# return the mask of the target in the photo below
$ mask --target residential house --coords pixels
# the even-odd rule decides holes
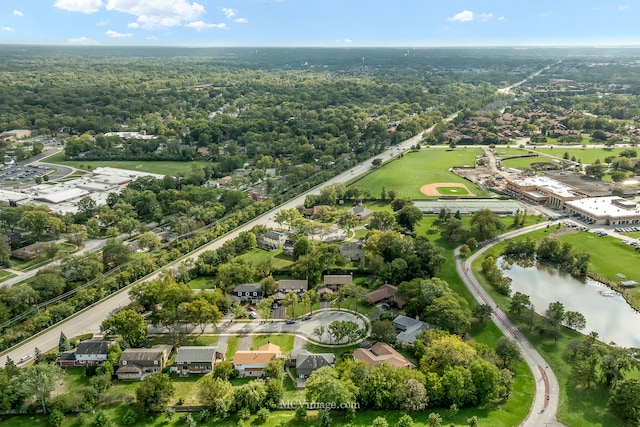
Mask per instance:
[[[316,370],[324,366],[328,366],[335,367],[335,355],[332,353],[315,354],[305,351],[295,352],[295,351],[291,353],[290,361],[291,365],[295,367],[298,378],[307,378]]]
[[[329,288],[335,291],[341,287],[347,284],[352,284],[353,280],[352,275],[349,274],[345,275],[324,275],[324,286]]]
[[[248,301],[252,303],[256,303],[263,299],[263,294],[262,285],[258,283],[246,283],[244,284],[238,284],[234,289],[231,296],[232,300],[237,302]]]
[[[350,211],[361,221],[366,219],[373,215],[374,211],[371,210],[360,205],[355,205]]]
[[[334,292],[332,289],[326,286],[323,286],[319,288],[318,287],[317,292],[321,299],[327,300],[331,300],[331,296]]]
[[[424,322],[407,316],[399,315],[393,321],[395,328],[400,331],[396,337],[397,341],[410,345],[413,345],[416,339],[417,334],[422,331],[427,330],[432,328],[432,326]]]
[[[363,241],[359,241],[357,242],[340,244],[338,247],[339,253],[345,257],[349,261],[361,261],[364,257]]]
[[[120,358],[116,374],[119,380],[142,380],[147,374],[161,372],[168,360],[173,347],[170,345],[156,345],[150,348],[137,348],[124,350]]]
[[[288,256],[293,256],[294,252],[295,242],[291,240],[287,239],[284,244],[283,247],[283,255]]]
[[[291,291],[295,291],[297,294],[301,295],[305,293],[308,289],[308,280],[306,279],[297,280],[287,279],[282,279],[278,281],[278,291],[286,294]]]
[[[398,367],[406,367],[415,368],[415,365],[413,364],[389,345],[383,342],[378,342],[368,349],[359,348],[354,351],[353,355],[354,359],[365,361],[370,367],[374,367],[382,363],[386,363]]]
[[[268,343],[260,347],[257,351],[247,350],[249,351],[237,351],[233,359],[234,369],[237,369],[239,378],[248,377],[261,377],[265,376],[265,369],[270,361],[282,356],[279,346],[269,343]]]
[[[231,177],[233,176],[227,176],[220,178],[216,181],[219,187],[220,186],[224,186],[230,184],[233,178]]]
[[[78,367],[94,365],[100,365],[107,360],[107,356],[108,348],[115,343],[114,341],[106,340],[87,340],[79,343],[77,347],[70,351],[61,353],[58,357],[58,364],[62,367]]]
[[[330,211],[332,210],[332,206],[328,205],[317,205],[310,208],[308,208],[304,209],[303,214],[306,218],[310,219],[312,218],[323,211]]]
[[[41,242],[37,242],[30,245],[15,250],[11,252],[11,256],[23,260],[31,260],[36,258],[37,254],[41,252],[44,248],[45,244]]]
[[[257,237],[257,246],[263,249],[268,250],[275,250],[283,247],[287,237],[285,233],[276,232],[272,230],[262,234]]]
[[[267,187],[264,185],[258,185],[253,187],[252,187],[250,191],[249,192],[249,196],[252,200],[257,201],[262,201],[268,199],[269,197],[267,190]]]
[[[226,345],[216,345],[212,346],[187,346],[179,347],[176,351],[176,355],[174,365],[171,369],[172,372],[177,372],[182,375],[193,374],[206,374],[212,372],[215,365],[218,361],[225,359],[226,349]]]
[[[366,295],[366,299],[370,304],[374,305],[383,302],[389,302],[394,304],[401,309],[405,302],[396,296],[397,291],[397,287],[387,283],[385,283],[375,290],[371,292]]]

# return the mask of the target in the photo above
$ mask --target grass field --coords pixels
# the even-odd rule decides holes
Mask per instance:
[[[277,334],[272,335],[268,335],[254,336],[252,340],[251,350],[258,350],[259,347],[268,343],[274,344],[280,347],[281,352],[284,354],[290,353],[293,348],[294,339],[294,335]]]
[[[16,276],[15,274],[5,271],[0,271],[0,282],[4,281]]]
[[[489,193],[480,191],[475,185],[449,171],[453,166],[474,165],[476,156],[483,153],[478,149],[457,149],[453,150],[435,149],[423,149],[418,152],[406,153],[404,157],[389,163],[367,175],[356,183],[370,190],[375,197],[379,196],[383,187],[388,191],[393,188],[398,196],[416,199],[423,199],[427,197],[419,191],[422,185],[432,183],[458,182],[466,184],[471,192],[486,197]]]
[[[240,259],[250,264],[255,267],[264,262],[270,261],[273,268],[277,270],[286,268],[293,264],[293,259],[283,255],[282,252],[282,248],[274,251],[269,251],[257,248],[249,252],[239,256],[235,259]]]
[[[536,148],[536,152],[547,154],[561,158],[563,157],[565,152],[569,154],[569,160],[574,156],[584,164],[592,164],[596,159],[600,159],[602,163],[606,157],[613,156],[617,156],[622,151],[629,148],[615,148],[611,149],[607,148],[570,148],[559,147],[555,148]]]
[[[193,162],[162,161],[84,161],[80,160],[68,161],[64,160],[64,153],[60,152],[43,160],[45,162],[67,166],[85,170],[91,169],[92,170],[99,167],[110,167],[166,175],[175,176],[183,173],[185,177],[191,175],[191,165]],[[210,162],[196,162],[204,166],[214,164]]]
[[[465,188],[459,187],[451,187],[444,186],[440,187],[436,187],[437,191],[440,193],[444,195],[468,195],[469,193]]]
[[[552,162],[553,160],[543,156],[536,156],[534,157],[527,157],[504,160],[500,163],[506,168],[512,168],[521,169],[530,168],[532,163],[541,162]]]

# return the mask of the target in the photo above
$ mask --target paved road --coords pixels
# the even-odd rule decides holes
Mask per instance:
[[[492,320],[506,336],[513,339],[519,346],[524,359],[531,370],[535,383],[535,393],[532,405],[528,416],[520,426],[527,427],[559,427],[564,426],[555,419],[559,402],[559,387],[556,377],[542,357],[526,338],[508,318],[506,314],[500,309],[482,287],[469,269],[474,260],[489,248],[503,240],[535,230],[546,228],[549,221],[512,232],[507,233],[485,245],[467,260],[462,260],[458,247],[455,251],[457,272],[477,301],[481,304],[486,304],[493,308]]]

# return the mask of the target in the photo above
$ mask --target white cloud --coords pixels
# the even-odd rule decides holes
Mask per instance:
[[[492,19],[493,18],[493,14],[491,13],[482,13],[478,15],[477,18],[479,21],[486,22]]]
[[[70,44],[81,45],[94,45],[98,43],[96,41],[83,36],[82,37],[69,39],[66,41]]]
[[[335,41],[337,42],[342,43],[351,43],[352,41],[351,39],[347,38],[343,39],[339,39]]]
[[[237,14],[237,10],[230,8],[221,8],[221,10],[228,20],[232,18]]]
[[[194,1],[186,0],[106,0],[106,9],[125,13],[136,16],[137,21],[128,25],[131,28],[141,28],[148,29],[172,27],[181,25],[185,22],[189,22],[197,20],[202,14],[206,13],[204,6]]]
[[[3,26],[1,28],[0,26],[0,30],[3,31],[11,32],[15,30],[11,27]]]
[[[235,19],[234,22],[243,24],[248,23],[248,20],[245,18],[237,18],[239,19]]]
[[[121,33],[111,30],[109,30],[104,33],[110,37],[117,38],[123,38],[130,37],[133,35],[130,33]]]
[[[195,21],[187,23],[185,26],[200,31],[210,28],[224,29],[228,29],[225,23],[216,24],[208,23],[205,22],[200,20],[201,21]]]
[[[54,5],[54,7],[68,11],[73,12],[80,12],[88,14],[92,13],[97,12],[102,4],[102,0],[57,0]]]
[[[465,10],[463,11],[458,13],[451,17],[446,18],[448,21],[457,22],[468,22],[473,21],[474,17],[474,13],[471,11]]]
[[[155,41],[159,40],[159,38],[155,36],[149,36],[145,38],[147,39],[145,40]]]
[[[24,16],[24,13],[18,10],[14,10],[13,13],[13,15],[21,17]]]
[[[502,22],[503,21],[506,19],[504,16],[500,16],[498,19],[498,21]]]

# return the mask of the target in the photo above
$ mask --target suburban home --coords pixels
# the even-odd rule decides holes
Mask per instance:
[[[361,202],[356,202],[356,205],[349,211],[352,213],[361,221],[367,219],[375,212],[362,206]]]
[[[396,337],[397,341],[410,345],[414,344],[418,333],[432,328],[432,326],[427,323],[407,316],[399,315],[393,321],[395,328],[400,331]]]
[[[128,349],[124,350],[120,358],[119,365],[116,371],[117,379],[124,380],[140,380],[150,373],[161,372],[168,360],[173,347],[170,345],[156,345],[150,348],[142,348]]]
[[[316,370],[324,366],[328,366],[335,367],[335,355],[332,353],[315,354],[304,351],[300,352],[292,352],[290,359],[291,366],[296,368],[296,371],[298,378],[307,378]]]
[[[115,343],[115,341],[105,340],[87,340],[79,343],[77,347],[70,351],[61,353],[58,357],[58,364],[62,367],[78,367],[94,365],[99,365],[106,361],[108,348]]]
[[[368,349],[359,348],[354,351],[353,355],[354,359],[365,361],[370,367],[374,367],[382,363],[387,363],[394,366],[415,368],[415,366],[388,344],[382,342],[378,342]]]
[[[288,256],[293,256],[294,252],[295,242],[291,240],[287,239],[284,244],[283,247],[283,255]]]
[[[328,205],[318,205],[316,206],[312,206],[314,207],[304,209],[303,213],[306,218],[309,219],[313,218],[314,216],[324,210],[325,211],[330,211],[332,210],[332,206]]]
[[[349,261],[361,261],[364,257],[364,253],[363,244],[360,240],[359,242],[340,244],[338,247],[339,253],[345,257]]]
[[[258,283],[246,283],[244,284],[238,284],[234,289],[231,296],[232,300],[237,302],[248,301],[252,303],[256,303],[263,298],[263,294],[262,285]]]
[[[226,346],[215,345],[213,346],[185,346],[177,348],[174,364],[171,368],[171,372],[176,372],[182,375],[193,374],[206,374],[212,372],[216,362],[225,359],[226,350]]]
[[[375,290],[371,292],[366,295],[366,299],[370,304],[374,305],[383,302],[392,303],[396,305],[397,307],[402,308],[404,302],[396,296],[397,291],[397,287],[390,284],[385,283]]]
[[[264,371],[270,361],[278,357],[282,357],[280,347],[271,343],[267,343],[262,346],[256,351],[237,351],[234,356],[233,361],[234,369],[237,369],[239,378],[248,377],[262,377],[266,374]]]
[[[283,279],[278,281],[278,292],[281,292],[285,294],[293,290],[300,295],[304,294],[308,289],[308,280],[304,279],[298,280],[287,279]]]
[[[231,177],[233,176],[224,176],[226,177],[219,178],[216,182],[218,186],[224,186],[230,184],[233,178]]]
[[[324,275],[324,286],[329,288],[335,291],[341,287],[347,284],[352,284],[353,280],[353,276],[349,274],[347,275]]]
[[[17,249],[11,252],[11,256],[12,256],[21,260],[31,260],[36,258],[37,254],[41,252],[44,248],[45,244],[41,242],[37,242],[19,249]]]
[[[332,289],[326,286],[324,286],[317,289],[317,292],[320,297],[321,298],[325,300],[330,300],[331,296],[334,292]]]
[[[272,230],[262,234],[257,237],[257,247],[267,250],[275,250],[281,248],[284,244],[286,240],[287,235],[283,233],[276,232]]]

